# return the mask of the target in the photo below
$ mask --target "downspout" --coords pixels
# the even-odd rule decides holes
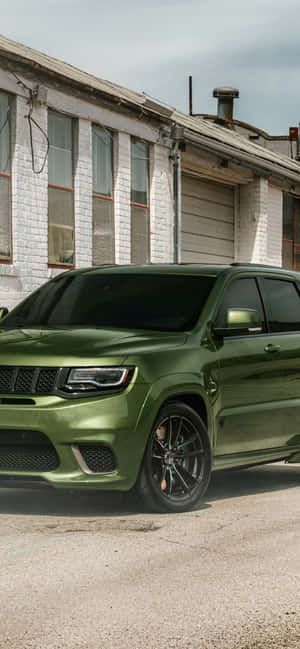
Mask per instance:
[[[173,240],[174,251],[173,258],[173,263],[177,264],[181,262],[181,168],[180,161],[181,159],[180,152],[185,149],[184,138],[184,129],[176,125],[172,129],[173,145],[171,151],[170,157],[173,161],[173,211],[174,217]]]
[[[178,152],[179,143],[176,142],[172,152],[173,162],[173,194],[174,216],[173,242],[174,248],[173,262],[176,264],[180,263],[180,236],[181,232],[180,224],[181,218],[179,202],[180,199],[179,194],[179,174],[180,166],[179,162],[180,158],[180,154]]]

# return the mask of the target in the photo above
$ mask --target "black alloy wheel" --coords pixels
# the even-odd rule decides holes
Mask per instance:
[[[211,468],[211,452],[206,428],[200,416],[191,408],[183,403],[175,401],[163,407],[158,416],[149,439],[138,484],[139,491],[147,506],[154,511],[160,511],[179,512],[187,510],[194,506],[205,492],[209,483]]]

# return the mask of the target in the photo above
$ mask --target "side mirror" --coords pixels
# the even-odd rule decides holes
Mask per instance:
[[[260,314],[254,309],[230,308],[226,313],[226,328],[213,327],[214,334],[218,336],[228,336],[256,333],[260,333],[263,328],[262,320]]]
[[[7,307],[0,307],[0,320],[5,317],[8,313],[9,312]]]

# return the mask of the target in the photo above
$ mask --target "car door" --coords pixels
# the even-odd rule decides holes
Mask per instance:
[[[291,446],[300,442],[300,286],[294,279],[281,276],[266,276],[258,280],[265,306],[268,323],[269,335],[268,351],[272,358],[272,375],[274,402],[274,412],[278,415],[281,425],[278,437],[281,444]]]
[[[266,295],[268,291],[264,284],[264,279],[259,283],[254,275],[233,280],[227,288],[217,316],[218,325],[226,326],[224,315],[227,308],[243,308],[254,309],[260,313],[263,325],[261,332],[249,332],[242,335],[225,336],[220,342],[218,350],[219,366],[217,382],[218,392],[216,431],[216,456],[231,455],[266,451],[266,455],[272,450],[285,446],[294,436],[294,425],[288,430],[286,426],[287,419],[286,404],[283,394],[288,395],[286,383],[291,381],[298,363],[292,359],[293,354],[298,355],[300,345],[293,334],[289,338],[285,335],[284,343],[268,331],[268,325],[262,294]]]

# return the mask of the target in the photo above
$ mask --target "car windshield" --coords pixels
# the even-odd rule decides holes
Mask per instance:
[[[48,326],[110,327],[167,331],[183,331],[192,328],[195,324],[215,281],[213,277],[201,276],[149,274],[99,273],[92,272],[75,275],[63,275],[45,284],[13,310],[1,323],[1,328],[22,328]]]

